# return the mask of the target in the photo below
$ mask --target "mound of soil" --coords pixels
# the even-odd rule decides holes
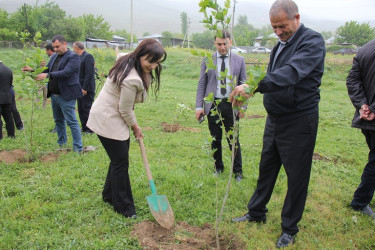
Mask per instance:
[[[190,225],[185,222],[177,222],[173,228],[169,230],[163,228],[158,224],[148,221],[144,221],[134,226],[135,227],[131,234],[136,237],[143,248],[153,250],[159,249],[172,250],[184,250],[207,249],[212,249],[216,248],[216,235],[215,231],[210,224],[207,223],[201,227],[193,226]],[[234,235],[228,236],[222,235],[220,238],[220,247],[223,249],[244,249],[244,245],[234,239]]]
[[[163,129],[164,132],[168,132],[173,133],[178,131],[183,130],[191,132],[199,132],[202,130],[195,128],[193,128],[183,127],[178,124],[179,123],[169,124],[165,122],[162,122],[161,125]]]

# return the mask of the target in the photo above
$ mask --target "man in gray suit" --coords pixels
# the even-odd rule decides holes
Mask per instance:
[[[232,42],[229,32],[224,30],[221,37],[215,36],[214,44],[218,52],[212,54],[214,64],[217,65],[216,69],[209,69],[206,73],[207,67],[205,60],[202,62],[196,97],[196,118],[198,121],[207,115],[210,134],[214,139],[212,142],[211,147],[214,152],[213,156],[217,175],[223,172],[224,166],[222,159],[222,148],[221,144],[222,136],[222,132],[221,121],[218,124],[219,116],[215,111],[219,113],[223,119],[224,127],[227,132],[233,128],[234,124],[232,104],[228,102],[228,98],[232,90],[230,82],[232,81],[239,85],[246,81],[246,74],[244,58],[240,56],[230,52]],[[234,162],[233,171],[238,182],[242,180],[242,162],[240,144],[237,137],[237,145]],[[216,106],[212,103],[204,103],[204,98],[208,96],[212,92],[216,100],[220,100],[220,103]],[[227,76],[232,75],[232,79],[226,78],[221,80],[219,76],[221,72],[225,72],[227,68]],[[236,112],[236,119],[244,117],[244,113],[240,113]],[[229,147],[232,149],[230,141],[228,140]]]

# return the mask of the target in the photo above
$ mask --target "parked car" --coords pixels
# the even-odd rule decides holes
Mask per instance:
[[[253,53],[260,53],[267,54],[271,53],[271,50],[267,48],[263,47],[259,47],[252,50]]]
[[[232,46],[231,49],[232,52],[237,54],[240,53],[247,53],[247,50],[239,48],[240,47],[236,47]]]
[[[350,48],[343,48],[336,51],[331,52],[334,54],[348,55],[352,55],[357,53],[358,51],[356,49]]]

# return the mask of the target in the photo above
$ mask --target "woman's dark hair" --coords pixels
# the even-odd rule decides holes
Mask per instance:
[[[142,73],[142,69],[140,59],[143,56],[147,55],[146,61],[147,60],[152,63],[156,62],[159,64],[155,69],[155,77],[151,70],[151,84],[155,83],[154,92],[156,97],[160,87],[160,76],[162,69],[162,67],[160,63],[165,61],[167,57],[167,54],[163,48],[156,40],[152,39],[145,39],[140,43],[134,51],[126,55],[119,58],[114,65],[110,71],[108,76],[119,86],[120,86],[122,82],[128,75],[131,70],[135,68],[142,80],[145,89],[148,90],[148,87]]]

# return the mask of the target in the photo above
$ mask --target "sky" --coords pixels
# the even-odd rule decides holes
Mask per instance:
[[[133,31],[139,38],[146,32],[153,34],[160,34],[164,31],[169,31],[173,33],[181,33],[181,21],[180,16],[181,12],[186,12],[191,22],[191,33],[202,32],[204,29],[202,24],[203,14],[199,12],[199,0],[133,0]],[[295,0],[296,4],[298,5],[302,23],[309,27],[318,31],[335,31],[339,26],[344,25],[346,21],[354,20],[360,23],[369,22],[373,28],[375,25],[375,0]],[[68,0],[56,0],[52,2],[56,2],[67,14],[75,17],[85,14],[101,15],[111,26],[111,30],[122,29],[126,29],[129,33],[131,30],[131,0],[90,0],[86,1]],[[249,23],[258,28],[269,24],[268,11],[274,0],[236,0],[234,19],[236,24],[237,17],[241,15],[246,15]],[[32,5],[39,4],[43,4],[48,0],[0,0],[0,8],[4,9],[10,12],[14,11],[25,3]],[[223,5],[223,0],[218,0],[219,4]],[[232,8],[234,1],[232,0]]]

